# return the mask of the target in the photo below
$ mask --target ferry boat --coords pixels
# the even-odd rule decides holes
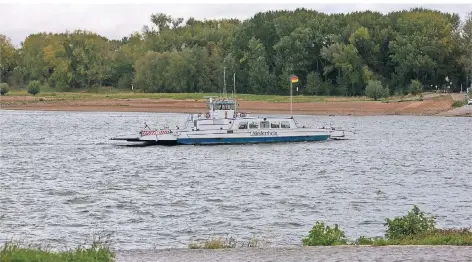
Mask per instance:
[[[299,126],[296,120],[292,117],[253,117],[250,113],[240,112],[237,111],[237,104],[235,99],[210,97],[207,101],[208,111],[204,113],[194,114],[189,115],[182,129],[178,127],[171,129],[167,126],[157,129],[152,129],[147,126],[143,129],[137,135],[111,138],[111,140],[124,140],[130,142],[140,142],[144,144],[171,145],[202,145],[235,144],[271,143],[280,142],[293,142],[324,141],[330,139],[342,139],[345,135],[344,131],[333,128],[311,128],[303,126]]]

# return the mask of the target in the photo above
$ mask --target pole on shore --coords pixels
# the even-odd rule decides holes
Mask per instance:
[[[293,85],[291,79],[290,82],[290,112],[292,116],[292,88],[293,90],[292,85]]]

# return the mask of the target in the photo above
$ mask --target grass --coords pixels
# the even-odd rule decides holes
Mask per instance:
[[[114,261],[114,255],[107,247],[97,244],[95,244],[87,248],[85,247],[81,247],[76,249],[56,252],[46,249],[20,245],[9,242],[5,244],[0,250],[0,262],[34,262],[38,261],[45,262],[61,262],[65,261],[70,262],[109,262]]]
[[[228,248],[232,248],[236,247],[236,243],[234,239],[232,237],[228,238],[218,237],[214,237],[209,239],[201,241],[195,242],[190,243],[189,246],[190,249],[217,249]]]
[[[257,248],[266,246],[268,244],[266,241],[256,238],[258,237],[253,236],[248,242],[242,241],[238,243],[233,237],[212,237],[206,240],[199,241],[195,242],[192,242],[187,246],[191,249],[220,249],[229,248],[244,247],[248,247]]]
[[[365,237],[361,237],[355,241],[350,243],[353,245],[370,245],[374,246],[397,245],[444,245],[467,246],[472,246],[472,231],[469,229],[463,228],[465,229],[437,229],[433,232],[421,234],[416,235],[398,239],[389,239],[381,237],[371,238]]]
[[[40,93],[35,96],[40,97],[48,101],[90,100],[115,99],[140,99],[144,98],[151,99],[191,100],[196,101],[202,100],[206,96],[218,96],[221,94],[215,93],[151,93],[133,92],[114,89],[116,90],[101,89],[97,92],[93,91],[76,90],[69,92],[59,92],[49,88],[42,88]],[[347,97],[345,96],[309,96],[299,95],[291,97],[294,103],[309,102],[341,102],[364,101],[372,101],[372,99],[362,96]],[[237,94],[237,99],[243,101],[260,101],[271,102],[290,103],[290,96],[275,95]],[[420,99],[420,96],[392,96],[384,101],[393,102],[412,101]],[[11,89],[7,96],[32,96],[22,89]]]
[[[465,100],[456,100],[452,102],[452,107],[455,108],[461,107],[467,104],[467,101]]]
[[[39,245],[26,244],[23,242],[18,242],[8,241],[2,246],[0,246],[0,262],[111,262],[115,260],[115,255],[110,248],[110,234],[106,234],[105,232],[99,232],[94,234],[93,235],[90,244],[81,245],[74,249],[56,250]]]
[[[352,245],[371,245],[375,246],[394,245],[445,245],[472,246],[472,232],[469,228],[455,229],[437,229],[435,226],[435,216],[427,216],[415,205],[412,210],[405,216],[392,219],[387,218],[385,226],[387,226],[385,237],[379,237],[371,238],[363,236],[354,241],[348,240],[344,238],[344,232],[335,225],[335,227],[325,226],[323,222],[317,221],[307,236],[302,241],[304,246],[330,246],[343,244]]]

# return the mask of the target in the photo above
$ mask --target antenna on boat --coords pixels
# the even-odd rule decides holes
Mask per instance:
[[[226,84],[225,71],[226,67],[224,67],[224,85],[223,92],[223,96],[226,97]]]
[[[237,103],[235,99],[236,97],[235,81],[235,73],[233,73],[233,99],[235,100],[234,111],[236,112]]]

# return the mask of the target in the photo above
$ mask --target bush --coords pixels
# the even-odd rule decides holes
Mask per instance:
[[[68,84],[64,81],[58,81],[54,83],[54,88],[58,91],[62,92],[66,92],[70,91],[69,88]]]
[[[190,249],[215,249],[230,248],[234,248],[236,247],[236,243],[234,239],[232,237],[223,239],[224,238],[220,237],[218,238],[214,238],[199,242],[195,243],[190,243],[189,246]]]
[[[467,104],[467,101],[465,100],[456,100],[452,102],[452,107],[457,108],[457,107],[461,107]]]
[[[132,85],[132,77],[126,74],[119,78],[117,85],[117,88],[125,90],[127,90],[131,89]]]
[[[9,92],[9,87],[7,83],[0,83],[0,95],[4,95]]]
[[[345,238],[344,232],[338,228],[336,223],[333,229],[329,226],[325,226],[323,222],[317,221],[309,233],[310,234],[303,239],[303,246],[328,246],[346,244],[347,240]]]
[[[416,80],[411,80],[411,82],[409,86],[409,89],[412,95],[416,95],[421,93],[422,91],[422,86],[421,82],[420,82]]]
[[[402,239],[408,237],[435,231],[435,217],[426,217],[422,211],[415,205],[411,211],[409,211],[407,215],[402,217],[397,217],[392,220],[387,218],[385,226],[387,226],[386,238],[390,239]]]
[[[374,242],[375,241],[371,238],[363,236],[359,237],[354,243],[356,245],[372,245]]]
[[[27,87],[27,92],[33,95],[34,96],[39,93],[40,93],[40,89],[41,83],[39,81],[35,80],[34,80],[30,82],[29,83]]]
[[[381,83],[380,81],[374,80],[369,80],[365,90],[366,97],[373,98],[375,101],[379,99],[379,98],[388,97],[389,93],[389,92],[388,88],[384,88]]]

